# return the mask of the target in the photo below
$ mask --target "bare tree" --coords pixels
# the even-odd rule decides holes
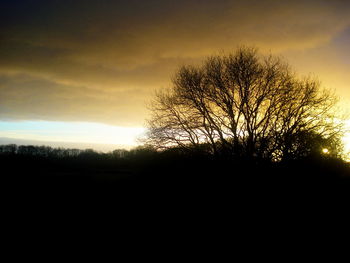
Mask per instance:
[[[183,66],[176,72],[171,90],[157,92],[151,107],[152,116],[148,121],[148,142],[159,148],[180,147],[186,149],[191,149],[206,146],[209,152],[216,155],[225,154],[254,158],[275,159],[288,158],[300,151],[300,135],[311,134],[317,134],[325,138],[332,138],[339,134],[341,129],[334,119],[332,108],[336,101],[335,96],[325,89],[321,89],[319,81],[309,78],[299,79],[280,58],[272,56],[260,56],[254,48],[242,47],[233,54],[209,57],[201,67]]]

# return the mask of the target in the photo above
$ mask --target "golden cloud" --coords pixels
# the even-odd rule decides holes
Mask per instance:
[[[198,63],[203,57],[223,50],[230,51],[240,44],[253,44],[265,51],[269,50],[283,54],[290,52],[304,52],[327,45],[350,25],[349,2],[343,1],[200,1],[193,0],[187,1],[134,1],[98,1],[94,2],[78,1],[68,4],[64,4],[57,1],[38,1],[38,7],[28,4],[18,7],[7,5],[8,12],[1,27],[3,34],[0,44],[0,75],[1,105],[0,118],[25,119],[80,120],[126,125],[141,125],[147,114],[145,104],[153,94],[154,89],[169,85],[170,77],[179,64]]]

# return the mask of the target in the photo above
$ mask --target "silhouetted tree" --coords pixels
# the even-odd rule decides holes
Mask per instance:
[[[148,143],[161,149],[177,146],[186,149],[192,149],[200,147],[215,155],[223,154],[241,157],[280,160],[284,158],[294,158],[304,154],[305,139],[310,139],[312,135],[331,140],[340,134],[341,128],[334,117],[332,109],[336,101],[335,95],[325,89],[321,89],[319,81],[309,78],[299,78],[293,73],[288,65],[279,58],[274,56],[262,56],[257,53],[256,49],[244,47],[239,49],[233,54],[209,57],[201,67],[183,66],[176,72],[171,90],[159,91],[151,105],[151,117],[148,121]]]
[[[127,150],[123,149],[117,149],[115,150],[110,154],[114,157],[119,159],[121,158],[125,158],[127,156],[128,152]]]
[[[13,144],[8,144],[10,145],[0,145],[0,153],[3,154],[16,154],[17,152],[17,145]]]

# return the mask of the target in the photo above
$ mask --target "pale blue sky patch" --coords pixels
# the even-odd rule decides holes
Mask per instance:
[[[0,137],[4,137],[21,139],[49,141],[57,141],[81,143],[119,144],[133,146],[137,145],[137,138],[142,135],[145,129],[141,127],[121,127],[97,123],[81,122],[64,122],[42,121],[17,121],[13,122],[7,121],[0,121]]]

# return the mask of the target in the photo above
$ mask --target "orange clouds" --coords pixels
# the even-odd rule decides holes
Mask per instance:
[[[75,1],[66,5],[59,1],[38,1],[40,5],[34,6],[27,3],[20,6],[6,5],[8,13],[0,27],[4,33],[0,43],[0,118],[21,119],[79,120],[134,126],[142,125],[144,118],[148,115],[145,105],[153,93],[154,89],[168,86],[173,71],[182,63],[198,63],[203,57],[223,50],[230,51],[240,44],[255,44],[263,50],[271,50],[287,56],[291,52],[299,52],[302,61],[309,55],[303,52],[327,45],[350,25],[349,4],[345,1],[200,1],[193,0],[187,1],[134,1]]]

